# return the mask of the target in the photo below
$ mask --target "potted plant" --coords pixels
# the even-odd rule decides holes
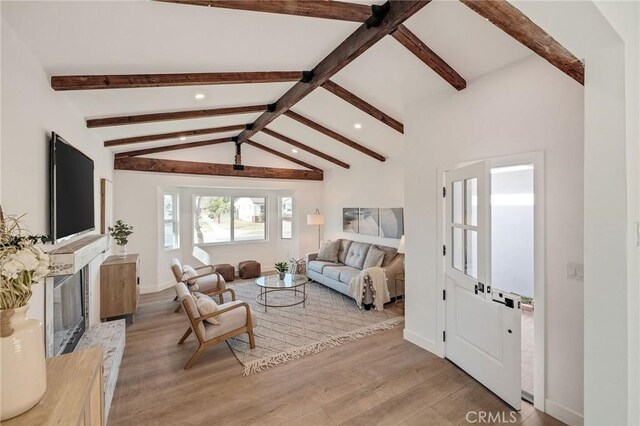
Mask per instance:
[[[126,249],[126,245],[128,242],[128,238],[133,232],[134,227],[125,223],[121,220],[117,220],[113,226],[108,228],[111,236],[115,240],[117,245],[121,248],[119,250],[120,255],[124,257],[127,253]]]
[[[285,277],[285,275],[289,268],[288,264],[285,262],[279,262],[275,264],[275,268],[278,273],[279,280],[283,280]]]
[[[40,401],[46,390],[45,350],[41,321],[27,318],[28,302],[32,295],[32,286],[49,274],[52,267],[51,259],[37,244],[47,242],[47,237],[40,235],[32,235],[21,226],[20,217],[10,216],[3,217],[0,207],[0,355],[2,376],[0,406],[0,420],[5,420],[21,414],[31,408]]]

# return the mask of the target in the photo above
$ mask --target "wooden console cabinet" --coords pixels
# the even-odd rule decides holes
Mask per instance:
[[[102,348],[93,348],[46,359],[47,389],[41,401],[28,411],[16,417],[2,422],[3,426],[65,425],[100,426],[104,424],[103,396],[103,357]]]
[[[100,292],[101,318],[105,319],[113,317],[126,316],[130,316],[132,321],[137,308],[139,296],[139,277],[140,263],[138,254],[132,254],[124,256],[109,256],[101,266],[100,273]]]

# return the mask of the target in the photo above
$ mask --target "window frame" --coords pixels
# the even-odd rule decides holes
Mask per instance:
[[[293,225],[294,215],[294,201],[292,195],[282,195],[278,197],[278,208],[279,230],[279,235],[281,240],[292,240],[294,235],[294,229]],[[290,219],[291,227],[291,232],[290,237],[285,237],[283,233],[284,231],[284,225],[283,204],[283,200],[288,197],[291,201],[291,215]]]
[[[179,192],[163,191],[161,200],[162,220],[163,250],[167,251],[180,249],[180,211],[179,207],[180,203],[180,197]],[[166,246],[165,228],[168,223],[173,224],[174,240],[174,244],[170,246]],[[165,214],[165,206],[164,202],[167,195],[172,197],[173,212],[172,219],[166,219]]]
[[[227,194],[218,192],[212,193],[194,192],[192,195],[191,231],[191,240],[194,247],[201,247],[227,245],[254,243],[264,243],[269,241],[269,198],[267,194],[253,194],[249,195]],[[230,199],[230,241],[207,242],[199,243],[195,240],[195,209],[197,197],[225,197]],[[235,240],[235,221],[234,217],[235,201],[241,198],[259,198],[264,199],[265,203],[264,234],[264,238],[260,239],[246,240]]]

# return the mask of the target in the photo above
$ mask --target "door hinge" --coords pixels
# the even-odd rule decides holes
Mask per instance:
[[[443,341],[444,342],[446,342],[446,331],[443,331],[442,335]]]
[[[442,190],[442,194],[443,198],[446,197],[446,187],[443,187]]]
[[[442,290],[442,299],[445,300],[446,300],[446,290]]]
[[[446,245],[443,245],[443,256],[446,256]]]

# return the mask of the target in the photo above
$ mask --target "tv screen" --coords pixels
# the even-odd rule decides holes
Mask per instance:
[[[52,132],[50,147],[50,165],[51,203],[50,214],[52,239],[56,241],[95,229],[94,216],[94,162],[81,152],[73,147],[57,134]]]

